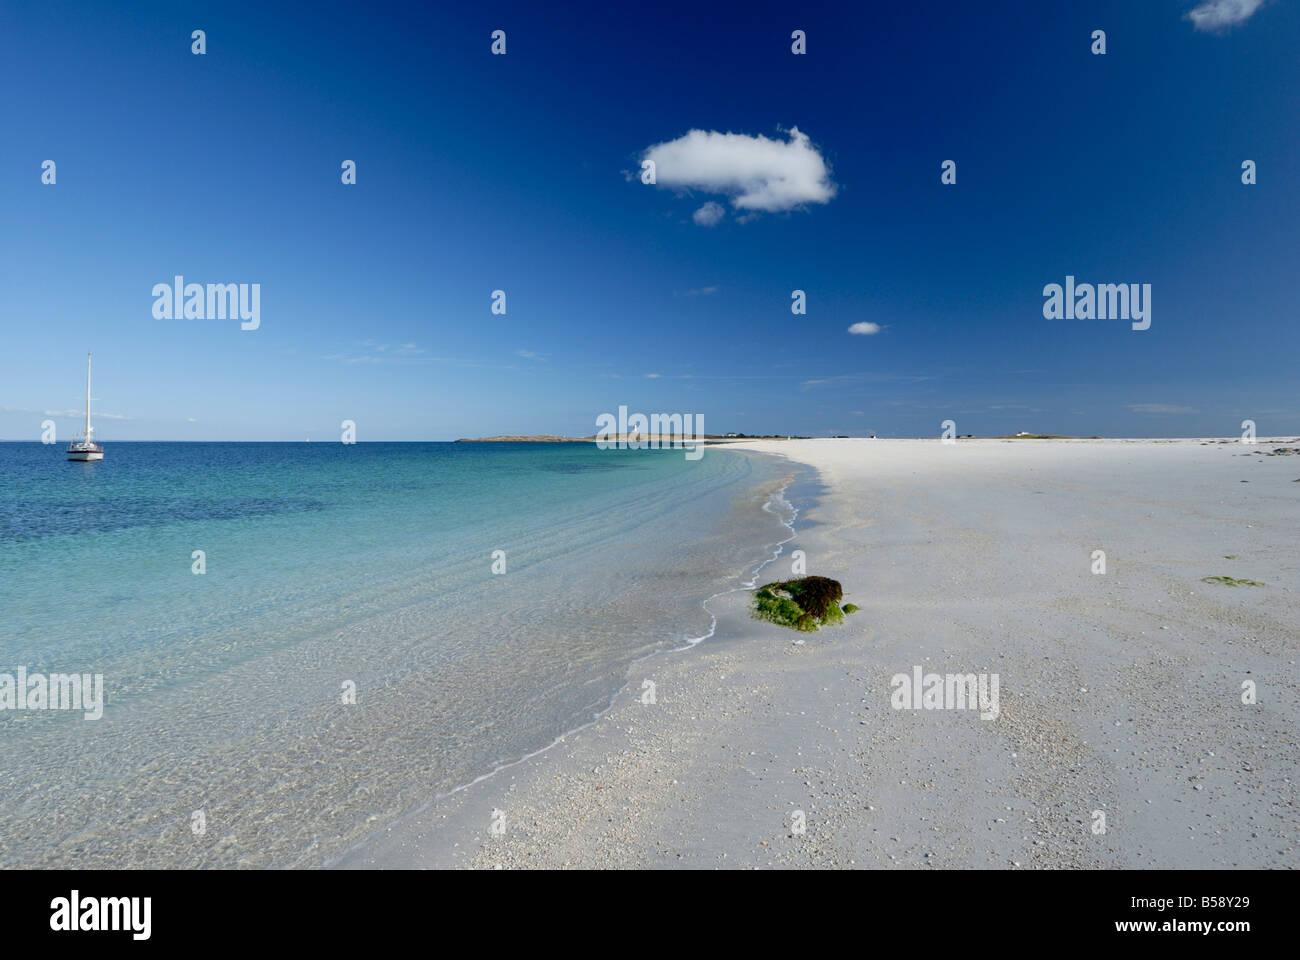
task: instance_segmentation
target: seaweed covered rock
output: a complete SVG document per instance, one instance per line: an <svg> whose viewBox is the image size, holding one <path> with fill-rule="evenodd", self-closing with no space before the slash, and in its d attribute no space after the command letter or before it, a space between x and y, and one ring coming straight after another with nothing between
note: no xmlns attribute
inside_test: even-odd
<svg viewBox="0 0 1300 960"><path fill-rule="evenodd" d="M843 622L844 611L839 604L843 596L841 584L833 579L816 576L808 576L796 580L769 583L759 588L755 594L753 611L754 617L806 632L815 631L823 625Z"/></svg>

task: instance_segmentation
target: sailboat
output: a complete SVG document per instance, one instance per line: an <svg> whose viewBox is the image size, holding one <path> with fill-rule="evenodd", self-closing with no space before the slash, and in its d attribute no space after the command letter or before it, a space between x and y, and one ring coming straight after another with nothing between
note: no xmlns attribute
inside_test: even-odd
<svg viewBox="0 0 1300 960"><path fill-rule="evenodd" d="M90 411L90 379L91 355L88 351L87 360L86 413L84 434L78 439L69 444L67 451L67 459L71 461L98 461L103 459L104 455L102 447L93 441Z"/></svg>

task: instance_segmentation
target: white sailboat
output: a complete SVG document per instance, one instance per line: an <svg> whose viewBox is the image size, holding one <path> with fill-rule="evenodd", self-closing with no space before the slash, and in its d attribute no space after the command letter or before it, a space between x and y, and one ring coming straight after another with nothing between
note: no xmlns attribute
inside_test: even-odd
<svg viewBox="0 0 1300 960"><path fill-rule="evenodd" d="M102 460L104 455L102 447L93 441L90 410L91 396L90 390L91 354L87 355L86 415L84 435L70 443L67 452L67 459L74 461L95 461Z"/></svg>

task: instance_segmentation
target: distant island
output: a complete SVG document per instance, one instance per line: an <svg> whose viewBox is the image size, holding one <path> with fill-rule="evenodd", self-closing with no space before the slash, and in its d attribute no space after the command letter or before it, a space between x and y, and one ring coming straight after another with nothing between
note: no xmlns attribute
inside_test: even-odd
<svg viewBox="0 0 1300 960"><path fill-rule="evenodd" d="M460 438L454 442L540 442L557 443L580 442L593 442L596 437L569 437L554 435L501 435L497 436L476 438Z"/></svg>
<svg viewBox="0 0 1300 960"><path fill-rule="evenodd" d="M454 441L458 443L519 442L576 443L594 442L599 438L595 435L580 437L571 437L556 435L500 435L496 436L475 438L460 438ZM808 439L808 437L789 435L749 435L741 433L730 433L722 435L703 435L704 442L740 439L765 439L769 440ZM692 437L683 438L666 435L643 434L639 435L611 435L605 439L615 442L632 438L653 442L659 441L666 444L675 440L679 441L694 442L696 438Z"/></svg>
<svg viewBox="0 0 1300 960"><path fill-rule="evenodd" d="M1016 434L1002 435L994 439L1081 439L1077 437L1064 435L1035 434L1022 431ZM1086 439L1103 439L1098 436L1094 436Z"/></svg>

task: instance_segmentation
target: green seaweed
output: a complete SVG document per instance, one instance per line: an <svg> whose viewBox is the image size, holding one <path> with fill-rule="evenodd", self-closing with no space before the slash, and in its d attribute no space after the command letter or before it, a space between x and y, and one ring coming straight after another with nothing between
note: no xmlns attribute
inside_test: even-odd
<svg viewBox="0 0 1300 960"><path fill-rule="evenodd" d="M787 597L780 597L775 595L765 587L756 594L755 601L755 617L790 626L794 626L804 613L797 603Z"/></svg>
<svg viewBox="0 0 1300 960"><path fill-rule="evenodd" d="M769 583L757 589L754 599L753 615L757 618L805 632L813 632L825 625L842 623L845 611L838 605L844 593L839 582L825 577L810 576L790 581Z"/></svg>
<svg viewBox="0 0 1300 960"><path fill-rule="evenodd" d="M842 605L842 610L844 614L851 614L861 609L855 604L850 603Z"/></svg>
<svg viewBox="0 0 1300 960"><path fill-rule="evenodd" d="M1209 583L1218 583L1233 587L1244 586L1264 587L1266 584L1257 581L1246 579L1240 579L1227 576L1212 576L1202 578L1202 582Z"/></svg>

